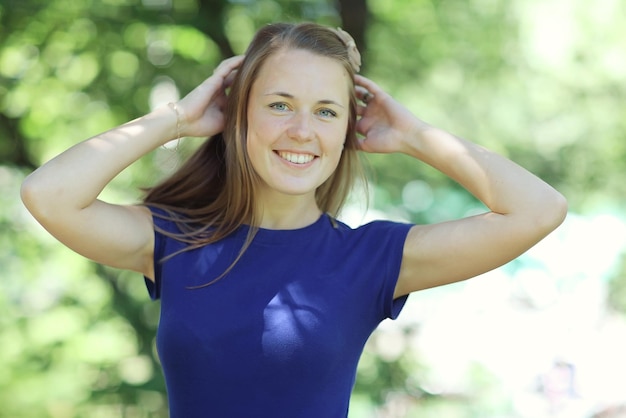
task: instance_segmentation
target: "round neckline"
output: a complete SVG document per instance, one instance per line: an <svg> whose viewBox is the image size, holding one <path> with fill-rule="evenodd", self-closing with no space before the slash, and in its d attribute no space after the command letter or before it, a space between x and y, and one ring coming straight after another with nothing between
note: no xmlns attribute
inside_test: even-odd
<svg viewBox="0 0 626 418"><path fill-rule="evenodd" d="M259 242L273 244L284 244L293 245L294 241L302 237L309 237L310 239L311 234L321 230L328 226L332 226L333 221L328 214L322 213L317 220L310 224L299 228L291 229L271 229L259 227L254 237L253 242ZM250 229L250 225L243 225L236 231L235 235L239 238L245 240Z"/></svg>

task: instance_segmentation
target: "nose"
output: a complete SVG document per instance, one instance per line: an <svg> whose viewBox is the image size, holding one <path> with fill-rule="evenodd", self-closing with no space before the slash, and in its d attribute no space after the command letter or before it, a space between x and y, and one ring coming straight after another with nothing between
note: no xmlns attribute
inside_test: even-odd
<svg viewBox="0 0 626 418"><path fill-rule="evenodd" d="M289 137L298 141L307 141L312 139L313 135L313 128L311 118L311 116L305 112L297 112L292 118L288 129L288 133Z"/></svg>

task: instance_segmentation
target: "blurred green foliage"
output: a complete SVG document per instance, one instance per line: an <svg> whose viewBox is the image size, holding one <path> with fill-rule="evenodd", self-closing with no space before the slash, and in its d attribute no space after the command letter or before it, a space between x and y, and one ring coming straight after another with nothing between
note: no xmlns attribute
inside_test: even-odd
<svg viewBox="0 0 626 418"><path fill-rule="evenodd" d="M164 386L153 341L158 317L158 303L149 302L140 276L94 265L61 246L30 218L19 202L19 183L27 172L78 141L148 112L152 107L188 92L208 75L224 56L242 52L258 25L279 20L309 20L347 27L357 34L364 57L364 71L423 119L503 153L564 191L573 209L583 214L608 207L623 216L626 191L626 120L623 116L626 64L622 51L626 30L616 17L626 15L624 2L602 0L591 5L581 0L394 0L345 1L315 0L0 0L0 263L0 417L167 417ZM468 378L471 392L460 394L431 393L418 376L429 368L410 350L392 353L379 347L375 333L362 359L352 408L354 417L372 416L377 409L391 418L399 407L409 416L483 417L505 412L510 406L497 400L500 389L489 372L477 365ZM436 171L403 156L371 155L373 207L391 216L418 222L434 222L466 215L481 209L481 205ZM148 185L177 165L179 156L167 150L158 150L122 173L103 193L107 201L135 202L140 187ZM624 268L613 281L612 305L624 310ZM345 22L358 7L367 9L367 21Z"/></svg>

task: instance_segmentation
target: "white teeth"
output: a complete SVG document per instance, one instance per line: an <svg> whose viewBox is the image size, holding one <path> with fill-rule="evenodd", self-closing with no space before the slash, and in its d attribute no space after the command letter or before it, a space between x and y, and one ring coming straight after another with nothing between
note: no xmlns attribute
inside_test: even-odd
<svg viewBox="0 0 626 418"><path fill-rule="evenodd" d="M309 154L295 154L297 153L284 152L280 151L278 153L280 157L292 163L299 164L304 164L308 163L314 159L314 156Z"/></svg>

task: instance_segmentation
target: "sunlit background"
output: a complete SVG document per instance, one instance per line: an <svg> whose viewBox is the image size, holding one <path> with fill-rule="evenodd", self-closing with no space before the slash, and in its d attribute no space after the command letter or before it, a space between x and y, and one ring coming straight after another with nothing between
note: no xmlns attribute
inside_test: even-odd
<svg viewBox="0 0 626 418"><path fill-rule="evenodd" d="M61 246L30 217L19 201L19 183L28 172L74 143L126 121L185 94L206 77L223 57L242 52L257 27L267 22L309 20L345 28L353 34L364 55L363 73L380 84L424 120L507 155L557 187L570 201L570 214L562 227L522 257L497 270L472 280L412 295L398 321L386 321L372 337L360 364L350 418L549 418L626 417L626 115L626 3L621 0L343 0L0 0L0 406L0 417L22 418L39 417L167 417L167 402L153 339L160 306L148 300L141 276L95 265ZM482 206L452 182L426 166L402 155L367 156L371 174L368 205L362 193L356 191L342 217L353 226L377 217L429 224L478 212ZM140 189L171 171L198 141L188 140L177 154L173 147L156 150L120 175L104 193L105 200L121 203L136 202Z"/></svg>

